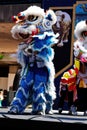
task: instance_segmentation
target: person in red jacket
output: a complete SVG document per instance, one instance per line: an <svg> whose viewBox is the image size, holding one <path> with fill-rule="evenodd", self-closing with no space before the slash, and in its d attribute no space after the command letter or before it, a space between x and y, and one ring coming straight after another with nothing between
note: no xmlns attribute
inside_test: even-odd
<svg viewBox="0 0 87 130"><path fill-rule="evenodd" d="M58 107L59 107L58 110L60 114L61 114L63 107L65 99L68 101L69 113L69 114L76 115L77 113L76 112L77 106L76 108L77 95L77 91L76 82L77 76L76 76L78 72L78 69L76 68L72 69L71 69L65 72L61 78L60 82L60 86L59 90L60 88L59 93L60 99Z"/></svg>

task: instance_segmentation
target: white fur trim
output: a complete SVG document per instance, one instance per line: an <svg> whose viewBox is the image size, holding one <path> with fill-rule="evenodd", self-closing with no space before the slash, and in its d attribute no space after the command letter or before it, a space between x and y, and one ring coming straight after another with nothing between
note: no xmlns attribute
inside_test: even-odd
<svg viewBox="0 0 87 130"><path fill-rule="evenodd" d="M82 37L81 34L81 32L86 31L87 31L87 25L85 20L83 21L78 22L76 26L75 27L74 33L76 38L78 39Z"/></svg>

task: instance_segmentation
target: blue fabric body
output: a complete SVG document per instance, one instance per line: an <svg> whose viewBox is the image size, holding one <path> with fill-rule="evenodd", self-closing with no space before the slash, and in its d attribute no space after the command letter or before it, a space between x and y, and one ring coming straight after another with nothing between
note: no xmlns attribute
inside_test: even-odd
<svg viewBox="0 0 87 130"><path fill-rule="evenodd" d="M40 112L38 111L47 112L45 111L50 112L48 111L52 110L52 109L54 97L56 97L55 94L56 93L54 87L54 76L51 76L55 74L54 69L53 63L52 61L54 57L54 52L51 46L55 43L56 39L56 38L52 32L48 32L50 33L46 33L39 35L35 36L34 39L33 44L29 44L29 46L27 47L31 48L31 52L26 55L24 52L24 50L20 50L18 54L18 58L20 62L21 66L23 63L23 66L20 83L19 82L19 87L13 100L11 103L11 107L12 106L10 110L11 110L15 107L17 109L18 113L22 113L25 109L28 106L26 105L32 104L32 111L35 112ZM34 53L37 51L37 54Z"/></svg>

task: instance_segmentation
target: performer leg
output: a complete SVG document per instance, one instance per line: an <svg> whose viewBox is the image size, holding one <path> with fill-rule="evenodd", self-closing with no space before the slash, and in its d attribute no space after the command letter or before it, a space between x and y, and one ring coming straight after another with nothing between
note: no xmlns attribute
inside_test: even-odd
<svg viewBox="0 0 87 130"><path fill-rule="evenodd" d="M13 100L11 103L11 107L9 113L14 113L14 114L18 113L22 113L28 104L31 103L32 99L32 92L33 78L33 72L31 71L29 71L27 75L25 76L27 77L23 77L20 82L19 85L21 87L19 87Z"/></svg>
<svg viewBox="0 0 87 130"><path fill-rule="evenodd" d="M52 96L47 93L46 96L46 114L53 114L52 110L53 108L53 101Z"/></svg>
<svg viewBox="0 0 87 130"><path fill-rule="evenodd" d="M64 104L65 98L67 95L68 90L67 89L67 85L64 86L66 87L61 88L61 94L59 102L58 109L59 113L61 114Z"/></svg>
<svg viewBox="0 0 87 130"><path fill-rule="evenodd" d="M73 100L73 91L69 91L68 94L68 102L69 110L69 114L73 115L77 115L77 110L75 104Z"/></svg>
<svg viewBox="0 0 87 130"><path fill-rule="evenodd" d="M46 91L45 93L47 85L45 84L47 84L48 76L48 72L46 67L42 67L44 68L36 68L35 75L35 81L34 79L35 83L34 81L33 92L33 109L32 113L35 114L45 114L46 106L46 99L45 95Z"/></svg>

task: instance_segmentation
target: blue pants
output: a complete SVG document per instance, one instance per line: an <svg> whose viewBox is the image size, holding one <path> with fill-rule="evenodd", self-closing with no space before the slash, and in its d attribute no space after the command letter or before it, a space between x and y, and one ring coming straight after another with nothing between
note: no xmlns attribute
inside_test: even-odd
<svg viewBox="0 0 87 130"><path fill-rule="evenodd" d="M15 97L12 102L11 105L12 107L16 107L17 108L19 113L24 111L24 110L28 104L32 103L32 111L37 112L42 111L46 112L44 111L50 111L52 109L52 105L53 103L52 99L50 95L46 93L47 87L48 75L49 77L48 72L48 71L46 67L41 68L37 68L37 66L33 66L35 67L29 67L29 71L27 73L25 77L24 75L20 81L19 85L20 85L16 93Z"/></svg>

